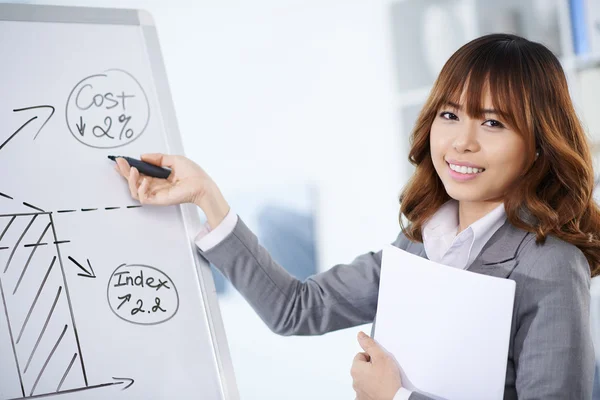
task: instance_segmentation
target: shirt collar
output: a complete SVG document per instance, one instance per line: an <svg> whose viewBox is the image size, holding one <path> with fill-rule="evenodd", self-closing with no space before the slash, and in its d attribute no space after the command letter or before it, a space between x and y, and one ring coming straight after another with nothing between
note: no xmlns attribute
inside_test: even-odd
<svg viewBox="0 0 600 400"><path fill-rule="evenodd" d="M440 207L429 220L425 222L422 228L423 243L427 254L430 259L437 262L441 262L449 249L454 246L465 246L468 250L465 254L465 258L463 268L468 267L474 260L494 233L502 226L506 219L504 204L501 204L483 217L473 223L457 236L458 228L458 201L454 200L449 200Z"/></svg>
<svg viewBox="0 0 600 400"><path fill-rule="evenodd" d="M450 200L442 205L423 225L422 230L424 241L426 237L439 237L451 233L456 236L459 224L458 217L458 202L455 200Z"/></svg>
<svg viewBox="0 0 600 400"><path fill-rule="evenodd" d="M504 204L500 204L500 205L472 224L470 226L473 232L474 239L469 252L469 258L465 268L472 264L472 263L479 254L485 245L497 230L503 225L506 220L506 216Z"/></svg>

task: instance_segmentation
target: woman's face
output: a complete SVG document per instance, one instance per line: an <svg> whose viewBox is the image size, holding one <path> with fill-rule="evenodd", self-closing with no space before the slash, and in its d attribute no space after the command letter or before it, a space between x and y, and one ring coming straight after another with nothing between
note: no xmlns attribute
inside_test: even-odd
<svg viewBox="0 0 600 400"><path fill-rule="evenodd" d="M433 164L450 197L458 201L475 202L500 201L509 185L523 173L526 164L525 141L513 128L508 126L493 109L491 97L488 91L485 97L484 105L485 113L483 119L472 119L466 113L464 107L464 95L461 99L461 104L447 104L439 110L432 125L430 135L430 147Z"/></svg>

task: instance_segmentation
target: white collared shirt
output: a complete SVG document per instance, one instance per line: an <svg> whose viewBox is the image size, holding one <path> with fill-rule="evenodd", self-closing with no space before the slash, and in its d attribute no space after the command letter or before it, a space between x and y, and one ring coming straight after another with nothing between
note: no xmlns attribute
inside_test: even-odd
<svg viewBox="0 0 600 400"><path fill-rule="evenodd" d="M463 269L467 268L475 259L493 234L504 224L506 217L503 203L457 235L459 226L458 217L458 201L450 200L440 207L432 217L423 225L422 232L424 247L428 258L433 261L450 266ZM220 243L233 231L238 220L238 216L230 210L222 222L212 231L207 222L195 238L195 243L202 251L206 251ZM412 391L400 387L393 400L409 400Z"/></svg>
<svg viewBox="0 0 600 400"><path fill-rule="evenodd" d="M470 225L457 235L459 226L458 215L458 201L450 200L440 207L434 215L423 225L422 232L424 248L428 258L433 261L446 265L458 268L465 269L472 264L492 235L504 224L506 217L504 205L500 205L481 218Z"/></svg>

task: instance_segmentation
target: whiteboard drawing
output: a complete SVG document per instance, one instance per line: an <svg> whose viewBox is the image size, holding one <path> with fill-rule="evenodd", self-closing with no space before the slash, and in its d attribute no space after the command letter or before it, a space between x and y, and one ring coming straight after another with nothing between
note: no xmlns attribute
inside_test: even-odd
<svg viewBox="0 0 600 400"><path fill-rule="evenodd" d="M50 111L49 115L45 121L34 136L33 139L35 140L41 131L53 115L56 109L52 106L46 105L42 105L40 106L27 107L18 109L14 109L13 112L18 112L36 109L49 109ZM0 151L4 147L18 134L28 125L39 117L36 115L30 119L22 125L12 134L0 144Z"/></svg>
<svg viewBox="0 0 600 400"><path fill-rule="evenodd" d="M107 155L139 156L144 153L184 153L156 32L150 14L135 10L0 4L0 38L0 51L8 62L3 64L0 80L4 95L0 97L0 349L0 400L47 398L59 400L106 400L192 398L238 400L235 378L209 267L197 252L192 240L201 222L192 207L145 207L132 200L129 189Z"/></svg>
<svg viewBox="0 0 600 400"><path fill-rule="evenodd" d="M61 253L60 246L71 242L57 239L52 213L40 211L31 213L7 214L0 215L0 244L0 263L2 267L0 281L0 295L10 337L18 382L24 398L40 397L45 394L68 393L121 384L126 389L134 383L134 379L114 377L112 382L93 385L88 382L85 364L72 305L67 276ZM54 374L55 380L42 379L49 365L56 369L62 366L63 374ZM33 291L20 290L24 280L31 283L38 288ZM33 243L23 243L28 232L38 239ZM77 276L95 277L89 263L90 270ZM43 352L42 348L51 350Z"/></svg>
<svg viewBox="0 0 600 400"><path fill-rule="evenodd" d="M98 148L114 148L126 145L140 137L148 125L150 114L150 108L146 94L141 85L133 75L123 70L117 69L111 69L99 74L95 74L83 79L74 87L69 96L66 109L66 119L69 129L74 137L85 145ZM137 110L136 116L131 114L131 110Z"/></svg>
<svg viewBox="0 0 600 400"><path fill-rule="evenodd" d="M154 267L146 265L122 264L112 273L108 286L107 297L112 311L121 319L135 324L146 325L155 325L169 320L176 314L179 307L179 297L173 281L162 271Z"/></svg>
<svg viewBox="0 0 600 400"><path fill-rule="evenodd" d="M63 254L60 248L73 240L60 240L57 236L53 214L101 212L142 207L133 205L72 209L46 210L27 201L19 201L23 208L31 211L0 214L0 297L10 345L2 347L12 350L16 392L22 396L5 398L0 395L0 400L35 398L114 386L127 389L134 384L134 379L127 377L113 377L111 382L93 383L89 380L73 305L74 299L69 289L69 282L77 271L77 278L97 279L90 260L86 259L86 268L72 256ZM122 70L114 69L82 79L70 93L66 107L67 125L73 136L84 145L95 148L111 148L123 146L137 139L144 131L148 123L150 114L148 100L142 87L132 75ZM179 298L174 283L165 273L152 266L123 264L118 266L108 281L108 306L122 320L136 324L159 324L172 318L178 310ZM30 135L35 140L55 113L55 107L50 104L13 109L14 114L32 110L38 112L0 143L0 158L17 136ZM0 192L0 198L16 202L14 195ZM39 118L45 120L36 131L31 123ZM65 263L66 259L78 269L72 269ZM32 236L37 239L33 242L27 242Z"/></svg>

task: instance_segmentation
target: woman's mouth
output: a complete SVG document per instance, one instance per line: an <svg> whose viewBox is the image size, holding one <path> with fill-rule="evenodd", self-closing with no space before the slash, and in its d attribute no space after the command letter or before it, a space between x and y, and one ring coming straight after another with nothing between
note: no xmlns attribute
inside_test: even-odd
<svg viewBox="0 0 600 400"><path fill-rule="evenodd" d="M483 168L462 166L446 162L448 166L449 171L449 175L454 179L460 181L465 181L474 179L486 170Z"/></svg>

